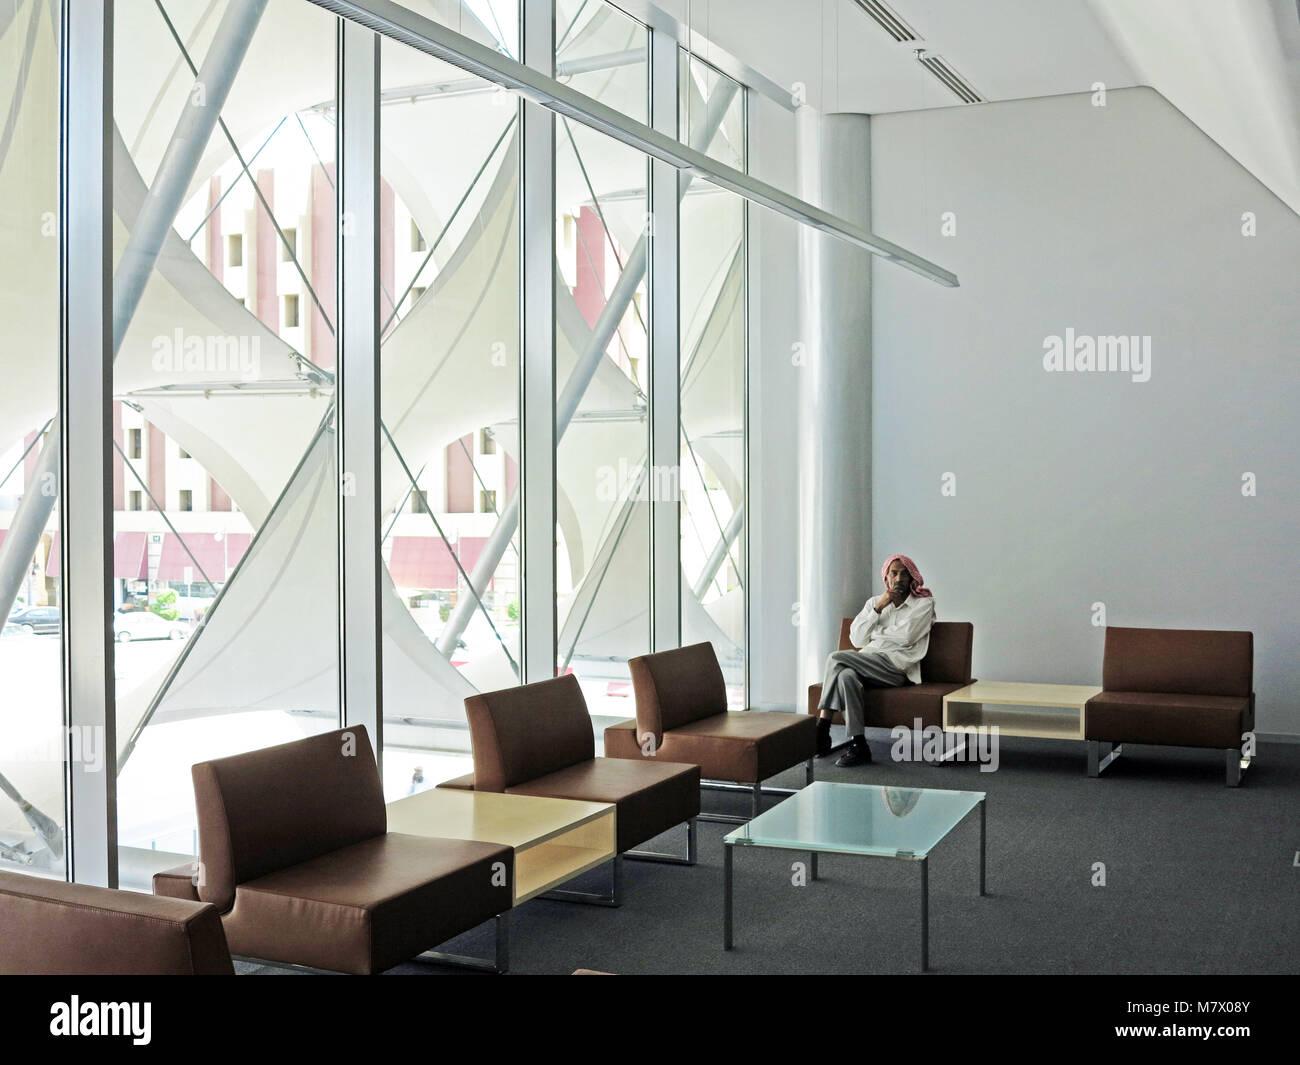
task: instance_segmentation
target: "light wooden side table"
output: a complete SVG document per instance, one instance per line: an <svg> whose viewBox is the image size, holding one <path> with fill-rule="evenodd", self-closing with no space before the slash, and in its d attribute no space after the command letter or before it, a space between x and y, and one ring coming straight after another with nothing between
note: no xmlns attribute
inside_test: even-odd
<svg viewBox="0 0 1300 1065"><path fill-rule="evenodd" d="M513 907L540 896L561 900L617 906L622 862L616 852L616 806L606 803L440 788L434 788L387 804L388 831L396 833L508 845L514 850ZM509 965L510 910L496 917L496 958L492 961L428 950L419 956L422 960L507 972ZM561 890L560 885L604 863L613 863L613 886L610 895Z"/></svg>
<svg viewBox="0 0 1300 1065"><path fill-rule="evenodd" d="M943 697L943 730L954 732L972 732L997 726L1002 735L1021 737L1085 740L1085 703L1101 691L1100 687L1041 683L977 681Z"/></svg>
<svg viewBox="0 0 1300 1065"><path fill-rule="evenodd" d="M544 797L435 788L387 804L389 831L431 837L481 841L511 846L515 852L513 904L517 906L615 858L615 805Z"/></svg>

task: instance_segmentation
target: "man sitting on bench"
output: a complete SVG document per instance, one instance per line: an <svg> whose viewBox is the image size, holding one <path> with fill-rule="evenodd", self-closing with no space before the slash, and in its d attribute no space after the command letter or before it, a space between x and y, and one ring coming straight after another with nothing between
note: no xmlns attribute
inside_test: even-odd
<svg viewBox="0 0 1300 1065"><path fill-rule="evenodd" d="M868 763L872 760L865 738L865 714L864 687L892 687L921 682L920 663L927 651L931 626L935 616L934 600L913 560L897 553L885 561L881 571L885 590L879 598L870 599L850 626L850 640L857 650L836 651L829 656L817 723L817 756L829 754L832 747L830 732L832 714L843 711L851 743L835 764L847 768Z"/></svg>

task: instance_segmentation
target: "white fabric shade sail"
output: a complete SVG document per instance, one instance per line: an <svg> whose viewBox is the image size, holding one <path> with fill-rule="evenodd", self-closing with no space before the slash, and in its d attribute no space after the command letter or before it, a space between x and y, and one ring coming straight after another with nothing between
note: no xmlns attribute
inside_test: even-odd
<svg viewBox="0 0 1300 1065"><path fill-rule="evenodd" d="M126 756L144 724L265 709L333 716L338 702L337 479L329 381L308 387L294 351L226 289L175 231L171 229L113 368L115 391L190 454L231 497L256 530L251 546L197 632L170 663L117 697L119 756ZM383 339L381 416L410 471L442 462L448 444L489 425L507 453L518 459L518 146L512 129L493 151L513 113L513 99L484 122L484 95L455 95L382 108L382 175L431 241L455 217L432 259L426 292ZM0 32L0 54L22 57L23 78L0 77L0 112L18 115L0 161L0 236L34 255L0 260L0 312L4 317L6 388L0 391L0 442L17 441L49 420L57 404L57 240L31 241L18 236L55 206L57 43L45 0L29 0ZM558 449L560 534L569 572L580 576L562 624L561 654L620 655L644 638L649 549L644 503L602 497L601 467L624 455L633 468L646 461L645 397L613 359L603 358ZM728 220L729 194L690 195L695 251L683 275L683 321L697 323L682 385L683 424L736 508L743 501L743 412L744 262ZM184 61L158 62L177 48L153 4L118 4L115 61L134 76L119 77L114 106L114 245L121 254L180 112L196 86ZM304 4L269 3L222 113L246 157L285 116L333 99L334 20ZM495 641L479 641L470 662L459 669L438 652L388 581L383 603L385 716L463 726L463 698L477 689L516 683L510 659ZM562 209L591 202L591 184L618 247L632 248L645 225L646 160L625 148L605 152L588 131L573 130L587 173L576 166L561 125L556 197ZM259 388L222 368L159 369L158 337L256 338ZM557 276L557 386L562 392L592 334L567 288ZM703 607L690 592L693 575L682 574L685 631L738 648L743 637L727 597ZM0 770L38 809L60 809L62 783L42 765L4 744ZM213 0L173 0L165 6L197 65L226 6ZM384 87L463 78L455 69L384 43ZM390 516L405 499L411 483L387 440L382 455L383 506ZM220 129L211 138L189 189L191 196L234 157ZM12 804L0 796L0 832L27 828ZM44 12L30 40L28 12L34 4Z"/></svg>

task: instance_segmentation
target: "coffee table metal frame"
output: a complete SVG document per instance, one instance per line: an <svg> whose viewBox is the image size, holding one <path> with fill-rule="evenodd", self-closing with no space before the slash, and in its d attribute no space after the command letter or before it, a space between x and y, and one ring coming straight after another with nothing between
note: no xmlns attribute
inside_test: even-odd
<svg viewBox="0 0 1300 1065"><path fill-rule="evenodd" d="M723 943L724 950L732 950L734 937L733 894L733 851L736 846L748 848L807 851L810 857L809 868L810 880L818 880L818 857L821 853L846 855L856 857L912 861L918 865L920 874L920 972L928 972L929 920L929 896L928 853L919 855L909 852L898 852L894 854L864 854L857 852L827 849L815 850L793 845L732 841L729 836L724 839L724 904ZM982 796L975 807L952 824L944 833L940 842L977 809L979 814L979 896L986 896L986 819L987 793L978 793ZM951 789L918 789L924 791L938 791Z"/></svg>

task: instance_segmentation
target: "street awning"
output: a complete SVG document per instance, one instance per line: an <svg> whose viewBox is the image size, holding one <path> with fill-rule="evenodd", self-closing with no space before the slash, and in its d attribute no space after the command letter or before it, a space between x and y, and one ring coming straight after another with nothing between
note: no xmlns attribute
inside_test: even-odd
<svg viewBox="0 0 1300 1065"><path fill-rule="evenodd" d="M114 578L143 579L148 577L147 534L139 531L115 532L114 541L114 567L113 574ZM55 550L57 551L57 537Z"/></svg>
<svg viewBox="0 0 1300 1065"><path fill-rule="evenodd" d="M458 586L460 575L455 559L443 540L436 536L395 536L392 540L392 549L388 567L391 578L398 588L432 590L455 590ZM472 572L487 543L487 537L463 537L457 541L456 557L467 575Z"/></svg>
<svg viewBox="0 0 1300 1065"><path fill-rule="evenodd" d="M205 575L211 582L222 582L248 547L250 538L248 534L185 533L182 537L168 532L164 537L156 578L160 581L180 581L203 582Z"/></svg>
<svg viewBox="0 0 1300 1065"><path fill-rule="evenodd" d="M226 537L228 544L227 558L228 568L226 578L233 571L248 549L252 539L252 533L227 533Z"/></svg>
<svg viewBox="0 0 1300 1065"><path fill-rule="evenodd" d="M483 552L488 539L487 537L472 537L462 536L458 541L458 557L466 573L472 573L474 568Z"/></svg>
<svg viewBox="0 0 1300 1065"><path fill-rule="evenodd" d="M452 554L442 539L438 537L412 537L394 536L392 542L392 550L389 563L389 571L394 584L399 588L437 590L457 588L458 573Z"/></svg>
<svg viewBox="0 0 1300 1065"><path fill-rule="evenodd" d="M113 574L114 578L140 579L147 578L147 533L135 531L126 531L114 533L114 551ZM52 536L50 550L46 562L45 575L53 580L61 577L61 536L59 531L55 531Z"/></svg>

